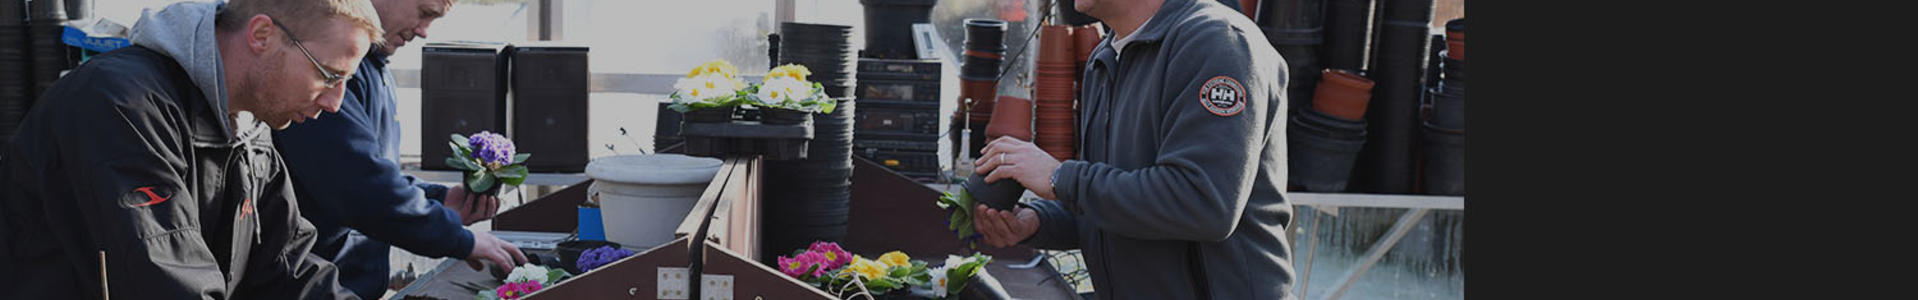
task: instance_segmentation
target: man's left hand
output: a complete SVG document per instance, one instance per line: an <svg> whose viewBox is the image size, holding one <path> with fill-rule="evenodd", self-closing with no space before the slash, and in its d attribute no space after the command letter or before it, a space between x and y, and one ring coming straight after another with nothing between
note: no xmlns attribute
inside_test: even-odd
<svg viewBox="0 0 1918 300"><path fill-rule="evenodd" d="M499 201L496 197L468 192L463 185L456 185L450 188L443 202L444 206L460 214L462 225L470 225L493 217L497 212L499 205Z"/></svg>
<svg viewBox="0 0 1918 300"><path fill-rule="evenodd" d="M982 156L975 163L975 173L987 175L985 179L989 184L1007 178L1015 180L1039 197L1056 200L1051 180L1053 173L1061 166L1060 162L1034 144L1011 137L1001 137L994 140L984 147Z"/></svg>

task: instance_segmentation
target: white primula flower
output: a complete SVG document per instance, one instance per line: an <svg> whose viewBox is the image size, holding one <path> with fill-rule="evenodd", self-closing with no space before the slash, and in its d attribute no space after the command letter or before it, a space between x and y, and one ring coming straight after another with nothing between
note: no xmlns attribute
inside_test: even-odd
<svg viewBox="0 0 1918 300"><path fill-rule="evenodd" d="M956 267L962 264L966 263L966 259L962 257L955 255L950 255L946 258L945 263L942 267L948 269Z"/></svg>
<svg viewBox="0 0 1918 300"><path fill-rule="evenodd" d="M538 282L543 284L547 283L549 270L543 267L527 264L515 268L509 275L505 282L511 283L514 282Z"/></svg>
<svg viewBox="0 0 1918 300"><path fill-rule="evenodd" d="M742 87L737 80L725 77L721 74L705 74L694 77L677 79L674 87L681 100L694 101L728 96L734 94Z"/></svg>
<svg viewBox="0 0 1918 300"><path fill-rule="evenodd" d="M803 101L810 100L812 89L811 85L801 80L783 77L766 81L759 89L757 96L761 103L769 105L778 105L790 101Z"/></svg>
<svg viewBox="0 0 1918 300"><path fill-rule="evenodd" d="M931 286L931 291L935 298L945 298L948 292L948 272L954 265L946 265L930 270L931 280L928 282Z"/></svg>

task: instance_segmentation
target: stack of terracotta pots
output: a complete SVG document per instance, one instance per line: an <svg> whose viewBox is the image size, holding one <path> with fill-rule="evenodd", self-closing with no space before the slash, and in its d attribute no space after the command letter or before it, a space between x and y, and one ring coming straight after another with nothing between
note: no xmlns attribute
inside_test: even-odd
<svg viewBox="0 0 1918 300"><path fill-rule="evenodd" d="M1083 72L1087 63L1101 41L1103 37L1103 28L1095 24L1090 24L1076 27L1072 30L1075 42L1074 48L1076 60L1074 81L1083 80Z"/></svg>
<svg viewBox="0 0 1918 300"><path fill-rule="evenodd" d="M1026 141L1033 141L1033 129L1032 125L1033 115L1032 101L1025 98L1010 96L997 97L991 123L986 127L985 136L988 142L1003 137L1011 137Z"/></svg>
<svg viewBox="0 0 1918 300"><path fill-rule="evenodd" d="M1084 30L1084 26L1077 29L1062 25L1048 25L1041 29L1039 55L1035 72L1034 98L1037 103L1035 126L1038 132L1036 142L1039 147L1057 159L1063 160L1071 158L1075 151L1075 117L1074 102L1077 93L1076 80L1084 57L1077 44L1082 40L1075 32L1097 30Z"/></svg>

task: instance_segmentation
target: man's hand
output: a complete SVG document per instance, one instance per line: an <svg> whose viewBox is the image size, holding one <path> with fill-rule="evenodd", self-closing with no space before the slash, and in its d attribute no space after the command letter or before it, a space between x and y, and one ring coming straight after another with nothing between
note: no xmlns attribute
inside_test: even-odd
<svg viewBox="0 0 1918 300"><path fill-rule="evenodd" d="M499 201L496 197L472 193L469 193L463 185L455 185L449 189L443 203L443 205L459 214L463 225L470 225L493 217L497 212L499 205Z"/></svg>
<svg viewBox="0 0 1918 300"><path fill-rule="evenodd" d="M1015 245L1036 233L1040 224L1040 221L1035 211L1029 208L1019 207L1013 212L992 209L984 205L979 205L975 208L974 217L974 229L983 236L987 244L996 247L1006 247Z"/></svg>
<svg viewBox="0 0 1918 300"><path fill-rule="evenodd" d="M1005 178L1013 179L1038 196L1045 199L1057 199L1052 186L1052 176L1062 163L1035 145L1035 144L1010 137L1002 137L994 140L984 147L982 156L975 162L975 173L987 175L985 179L988 183L993 183Z"/></svg>
<svg viewBox="0 0 1918 300"><path fill-rule="evenodd" d="M474 271L485 271L483 262L490 261L509 274L515 267L529 261L517 247L494 236L487 232L479 231L471 231L474 239L473 246L465 260Z"/></svg>

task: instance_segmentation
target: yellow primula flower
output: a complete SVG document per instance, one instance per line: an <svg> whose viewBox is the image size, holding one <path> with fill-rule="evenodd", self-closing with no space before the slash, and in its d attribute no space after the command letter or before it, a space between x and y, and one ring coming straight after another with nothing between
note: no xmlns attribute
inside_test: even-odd
<svg viewBox="0 0 1918 300"><path fill-rule="evenodd" d="M802 81L806 80L810 76L811 72L805 66L796 64L789 64L776 67L769 72L766 77L768 81L779 78L790 78Z"/></svg>
<svg viewBox="0 0 1918 300"><path fill-rule="evenodd" d="M868 280L886 277L887 273L887 268L886 264L864 258L856 255L853 262L848 267L841 271L841 274L851 273Z"/></svg>
<svg viewBox="0 0 1918 300"><path fill-rule="evenodd" d="M723 60L712 60L692 69L686 76L688 78L696 77L700 75L711 74L718 74L730 79L736 77L737 71L735 66Z"/></svg>
<svg viewBox="0 0 1918 300"><path fill-rule="evenodd" d="M900 251L894 251L883 254L878 260L878 261L883 263L889 267L907 267L911 266L910 260L909 256Z"/></svg>

